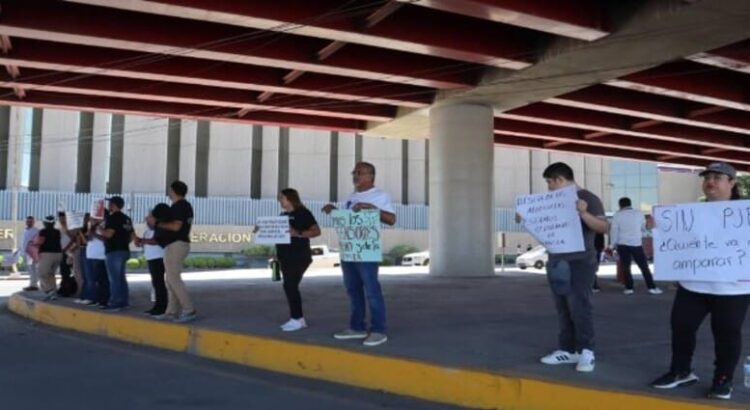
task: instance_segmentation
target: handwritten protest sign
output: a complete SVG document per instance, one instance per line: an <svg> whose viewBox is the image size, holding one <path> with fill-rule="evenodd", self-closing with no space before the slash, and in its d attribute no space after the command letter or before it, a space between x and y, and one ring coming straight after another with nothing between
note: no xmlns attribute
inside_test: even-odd
<svg viewBox="0 0 750 410"><path fill-rule="evenodd" d="M353 262L382 262L382 248L380 232L380 213L376 210L365 210L357 212L346 210L335 210L331 213L333 221L333 225L336 230L339 239L340 255L342 261Z"/></svg>
<svg viewBox="0 0 750 410"><path fill-rule="evenodd" d="M98 219L103 219L105 212L105 205L104 200L93 200L91 206L90 210L90 214L91 218Z"/></svg>
<svg viewBox="0 0 750 410"><path fill-rule="evenodd" d="M660 280L713 281L722 282L732 282L740 280L750 280L750 200L684 204L654 207L653 212L655 227L653 231L655 277Z"/></svg>
<svg viewBox="0 0 750 410"><path fill-rule="evenodd" d="M576 209L577 193L577 187L575 185L546 193L520 196L516 200L516 211L523 217L523 224L529 233L551 253L562 253L579 252L585 250L580 217Z"/></svg>
<svg viewBox="0 0 750 410"><path fill-rule="evenodd" d="M83 228L84 222L84 213L74 212L65 212L66 218L67 229L70 230L80 229Z"/></svg>
<svg viewBox="0 0 750 410"><path fill-rule="evenodd" d="M272 217L259 217L256 221L256 226L258 227L258 231L255 235L255 243L260 244L288 244L291 242L290 233L289 216L274 216Z"/></svg>

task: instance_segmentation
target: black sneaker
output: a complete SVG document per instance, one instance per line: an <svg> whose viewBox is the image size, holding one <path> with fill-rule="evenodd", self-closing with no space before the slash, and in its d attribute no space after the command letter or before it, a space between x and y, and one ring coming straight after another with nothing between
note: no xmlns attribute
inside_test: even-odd
<svg viewBox="0 0 750 410"><path fill-rule="evenodd" d="M658 389L670 389L683 386L691 385L696 383L700 380L693 372L683 373L678 373L670 371L670 372L658 378L651 383L651 387Z"/></svg>
<svg viewBox="0 0 750 410"><path fill-rule="evenodd" d="M711 388L708 394L709 399L710 398L728 400L730 399L733 391L733 386L731 381L726 377L721 377L721 378L714 380Z"/></svg>
<svg viewBox="0 0 750 410"><path fill-rule="evenodd" d="M39 290L39 288L35 286L28 286L21 289L24 291L35 291Z"/></svg>

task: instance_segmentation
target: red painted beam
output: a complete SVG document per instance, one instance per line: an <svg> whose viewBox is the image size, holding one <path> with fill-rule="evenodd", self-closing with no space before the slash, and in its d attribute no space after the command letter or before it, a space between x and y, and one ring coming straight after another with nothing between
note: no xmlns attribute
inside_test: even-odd
<svg viewBox="0 0 750 410"><path fill-rule="evenodd" d="M597 85L545 100L547 103L607 113L623 115L651 120L675 123L684 125L745 134L750 135L750 117L746 112L696 103L689 103L684 100L601 85Z"/></svg>
<svg viewBox="0 0 750 410"><path fill-rule="evenodd" d="M675 124L665 123L638 130L631 129L631 125L636 122L635 118L544 103L537 103L530 105L495 115L496 117L559 126L568 127L591 131L586 137L591 139L612 134L627 135L646 138L673 143L679 143L688 141L693 144L715 148L724 148L746 152L750 152L750 147L746 135L713 130L703 129Z"/></svg>
<svg viewBox="0 0 750 410"><path fill-rule="evenodd" d="M619 159L637 160L651 162L661 162L684 165L697 166L706 166L709 162L692 158L677 158L667 159L663 161L659 160L659 155L621 149L595 147L577 144L567 144L551 148L545 148L545 141L541 139L534 139L512 136L500 135L496 135L494 141L496 145L505 146L516 148L524 148L538 150L556 151L588 155L593 155ZM730 162L737 170L744 171L748 171L750 167L744 164L739 164Z"/></svg>
<svg viewBox="0 0 750 410"><path fill-rule="evenodd" d="M396 107L356 102L352 102L278 94L261 102L257 92L205 86L169 83L104 76L82 76L75 74L33 69L24 69L22 75L16 78L0 74L0 87L18 87L32 91L41 91L155 101L214 106L241 109L248 111L267 111L354 119L366 121L387 121L394 118L396 111Z"/></svg>
<svg viewBox="0 0 750 410"><path fill-rule="evenodd" d="M689 61L682 61L661 66L626 76L620 79L610 81L606 83L612 86L650 93L668 96L701 103L746 111L750 111L750 102L747 97L750 86L750 76L727 70L723 70Z"/></svg>
<svg viewBox="0 0 750 410"><path fill-rule="evenodd" d="M15 38L13 42L14 48L6 55L0 54L0 63L38 69L110 76L185 84L192 84L243 90L289 94L310 97L355 101L419 108L429 106L435 91L429 88L384 82L366 81L344 77L310 73L294 82L293 86L284 84L282 79L287 72L282 69L255 66L233 63L219 63L209 60L181 57L162 59L157 55L128 51Z"/></svg>
<svg viewBox="0 0 750 410"><path fill-rule="evenodd" d="M359 132L364 130L365 122L357 120L304 115L265 111L251 112L241 118L238 117L236 109L220 107L209 107L202 105L182 104L92 96L83 96L79 94L49 93L41 91L36 91L27 95L23 100L19 100L15 97L6 93L0 95L0 105L21 106L105 112L135 115L153 116L199 120L232 122L330 130L335 130L349 132Z"/></svg>
<svg viewBox="0 0 750 410"><path fill-rule="evenodd" d="M136 0L115 2L106 0L73 0L73 2L115 8L123 10L162 15L262 30L290 32L298 36L303 36L450 59L511 69L521 69L532 65L534 55L528 52L535 48L535 33L487 21L403 4L396 10L387 2L379 4L371 1L348 2L336 0L313 0L235 1L193 0Z"/></svg>
<svg viewBox="0 0 750 410"><path fill-rule="evenodd" d="M517 26L581 40L591 41L599 39L609 34L604 19L603 3L595 0L572 1L517 0L420 0L414 4L421 6Z"/></svg>
<svg viewBox="0 0 750 410"><path fill-rule="evenodd" d="M732 161L750 165L750 152L727 151L718 156L704 153L701 147L687 142L665 144L661 141L618 134L613 134L593 139L586 139L578 129L554 126L497 118L494 122L494 132L497 134L548 140L543 147L548 148L565 144L574 144L607 148L626 149L630 151L689 158L693 158L705 161Z"/></svg>
<svg viewBox="0 0 750 410"><path fill-rule="evenodd" d="M360 45L350 45L324 61L317 61L313 56L329 42L325 40L289 34L280 34L212 23L47 0L4 1L0 23L0 34L73 44L86 45L177 56L186 56L211 60L264 66L372 80L446 89L469 88L478 82L483 66L465 63L460 65L458 61Z"/></svg>
<svg viewBox="0 0 750 410"><path fill-rule="evenodd" d="M728 46L687 57L691 61L740 72L750 75L750 39L745 41L733 44Z"/></svg>

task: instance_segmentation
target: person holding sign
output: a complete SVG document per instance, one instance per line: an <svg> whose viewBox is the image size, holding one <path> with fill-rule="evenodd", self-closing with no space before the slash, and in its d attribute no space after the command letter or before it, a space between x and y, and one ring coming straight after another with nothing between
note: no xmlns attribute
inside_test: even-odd
<svg viewBox="0 0 750 410"><path fill-rule="evenodd" d="M287 217L290 228L290 244L276 244L276 253L280 266L283 278L283 285L290 311L290 319L279 327L286 332L296 331L307 327L302 310L302 299L299 289L299 285L305 272L312 262L312 255L310 247L310 238L320 237L321 231L313 215L303 204L298 193L295 189L288 188L282 190L277 198L284 212L280 215Z"/></svg>
<svg viewBox="0 0 750 410"><path fill-rule="evenodd" d="M681 279L673 304L671 314L671 338L672 354L670 371L652 382L652 387L659 389L669 389L696 383L700 379L692 371L692 358L696 343L696 333L706 316L711 314L711 327L714 339L715 351L715 367L712 386L708 393L709 398L730 399L733 391L732 380L742 349L742 329L750 301L750 282L691 281ZM710 164L699 176L703 177L702 188L707 202L736 200L741 198L736 183L736 170L728 164L720 162ZM659 224L653 227L659 230Z"/></svg>
<svg viewBox="0 0 750 410"><path fill-rule="evenodd" d="M135 237L131 218L122 212L124 205L124 199L119 196L112 196L108 202L108 208L109 214L105 217L104 224L96 233L104 242L105 248L105 260L109 284L109 299L106 306L100 307L104 310L118 312L129 306L129 289L126 274L126 263L130 256L130 243Z"/></svg>
<svg viewBox="0 0 750 410"><path fill-rule="evenodd" d="M598 264L595 246L595 234L606 233L609 227L601 200L590 191L577 187L572 168L563 162L550 164L542 173L550 192L575 187L577 196L575 206L578 214L575 223L580 220L583 238L583 250L563 253L550 252L547 267L547 274L552 290L560 327L558 340L559 348L550 354L541 358L541 362L548 365L575 364L578 371L585 372L592 372L595 366L594 347L594 334L591 295ZM523 220L518 213L515 218L519 224Z"/></svg>
<svg viewBox="0 0 750 410"><path fill-rule="evenodd" d="M334 338L341 340L356 339L364 339L363 344L367 346L376 346L387 342L386 329L386 312L384 299L378 277L379 262L348 262L342 261L341 266L344 278L344 282L350 301L350 319L349 328L334 334ZM351 194L346 203L346 209L356 212L364 210L378 210L380 217L380 222L390 225L395 225L396 217L391 198L388 193L374 186L376 171L374 165L366 162L358 162L352 174L355 192ZM370 307L371 323L369 334L365 322L366 304ZM323 213L330 214L336 207L332 204L328 204L322 208Z"/></svg>

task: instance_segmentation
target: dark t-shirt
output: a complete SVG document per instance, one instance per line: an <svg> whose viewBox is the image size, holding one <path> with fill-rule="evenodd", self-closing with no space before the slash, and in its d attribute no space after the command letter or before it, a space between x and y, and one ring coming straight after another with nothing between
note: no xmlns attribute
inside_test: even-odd
<svg viewBox="0 0 750 410"><path fill-rule="evenodd" d="M121 212L116 212L107 216L105 220L104 229L107 230L111 229L114 230L114 235L110 238L105 240L105 252L108 253L116 251L129 251L129 245L132 238L133 226L132 221L130 217Z"/></svg>
<svg viewBox="0 0 750 410"><path fill-rule="evenodd" d="M171 216L173 221L182 221L182 226L179 231L175 232L174 238L169 243L177 241L190 242L190 233L193 221L194 214L193 213L193 209L190 203L187 200L183 199L172 204L171 209Z"/></svg>
<svg viewBox="0 0 750 410"><path fill-rule="evenodd" d="M279 260L284 261L303 263L312 261L312 258L309 238L305 238L291 237L291 244L276 244L276 252ZM290 227L299 232L305 231L318 224L311 212L305 208L299 208L292 212L285 212L280 215L284 216L288 216L290 221Z"/></svg>
<svg viewBox="0 0 750 410"><path fill-rule="evenodd" d="M582 218L581 221L585 251L581 252L577 252L554 254L549 254L550 261L559 260L577 260L589 257L596 257L595 237L597 233L587 227ZM605 218L605 212L601 200L593 193L585 189L577 190L577 197L587 203L587 212L595 216Z"/></svg>
<svg viewBox="0 0 750 410"><path fill-rule="evenodd" d="M50 229L43 229L39 232L38 236L45 238L44 243L40 246L39 253L62 253L61 238L61 232L57 229L52 228Z"/></svg>

